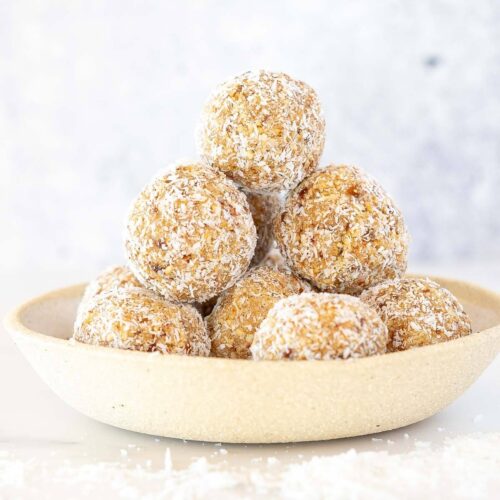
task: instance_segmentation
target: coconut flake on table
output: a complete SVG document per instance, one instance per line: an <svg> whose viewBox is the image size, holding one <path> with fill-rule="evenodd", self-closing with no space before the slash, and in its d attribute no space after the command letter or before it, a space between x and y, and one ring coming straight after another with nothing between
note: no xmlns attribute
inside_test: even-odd
<svg viewBox="0 0 500 500"><path fill-rule="evenodd" d="M294 463L284 463L271 456L266 462L255 458L243 467L210 464L205 458L196 459L186 468L178 470L173 467L170 449L166 450L163 469L155 470L138 465L133 467L122 462L104 462L92 464L73 464L67 460L58 463L53 460L19 459L11 454L0 453L0 491L8 498L39 498L45 491L56 492L61 497L118 496L122 498L134 498L140 495L151 499L174 498L232 498L237 495L252 499L261 495L294 499L325 498L416 499L446 495L446 499L471 498L496 498L500 487L500 433L478 433L445 440L441 447L417 447L408 453L390 453L386 451L358 452L354 449L335 455L314 457Z"/></svg>

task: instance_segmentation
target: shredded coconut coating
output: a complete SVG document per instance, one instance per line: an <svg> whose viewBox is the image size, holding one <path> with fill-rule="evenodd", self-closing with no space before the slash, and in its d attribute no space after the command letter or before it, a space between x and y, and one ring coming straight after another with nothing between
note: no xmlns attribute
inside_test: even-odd
<svg viewBox="0 0 500 500"><path fill-rule="evenodd" d="M125 246L130 267L138 279L147 287L165 297L180 302L204 302L217 295L230 286L246 271L254 254L256 242L256 231L246 196L225 175L211 168L198 164L184 164L173 167L163 175L156 178L143 190L135 201L129 214L126 227Z"/></svg>
<svg viewBox="0 0 500 500"><path fill-rule="evenodd" d="M252 269L232 287L222 294L212 312L206 319L207 328L212 341L212 347L211 354L216 357L237 358L251 358L250 348L256 331L272 307L282 298L301 293L309 289L308 285L288 272L268 267L262 266Z"/></svg>
<svg viewBox="0 0 500 500"><path fill-rule="evenodd" d="M116 288L127 288L142 287L141 283L140 283L130 270L125 266L115 266L107 269L87 285L77 311L77 316L84 314L85 309L92 298L100 294L108 292Z"/></svg>
<svg viewBox="0 0 500 500"><path fill-rule="evenodd" d="M386 327L375 311L354 296L325 293L305 293L280 300L270 311L255 335L251 350L254 360L319 360L356 358L385 353L388 336Z"/></svg>
<svg viewBox="0 0 500 500"><path fill-rule="evenodd" d="M141 287L141 284L127 266L114 266L107 269L87 285L81 302L84 303L93 297L112 290L116 288L128 288Z"/></svg>
<svg viewBox="0 0 500 500"><path fill-rule="evenodd" d="M470 321L462 306L449 290L428 279L403 278L385 282L365 291L359 298L376 310L388 328L389 334L388 351L399 351L425 345L437 343L468 335L472 330Z"/></svg>
<svg viewBox="0 0 500 500"><path fill-rule="evenodd" d="M218 87L209 99L203 110L197 134L197 144L200 156L206 162L225 172L228 176L246 188L259 191L279 191L291 189L316 168L323 150L325 138L325 123L321 106L315 91L308 85L283 73L260 70L247 72L228 81Z"/></svg>
<svg viewBox="0 0 500 500"><path fill-rule="evenodd" d="M280 200L278 195L273 193L264 194L246 191L247 198L250 208L257 233L257 242L254 255L250 266L256 266L265 258L269 251L274 240L273 237L272 222L280 207Z"/></svg>
<svg viewBox="0 0 500 500"><path fill-rule="evenodd" d="M84 343L115 348L150 352L157 351L161 353L208 356L210 351L210 341L203 320L195 308L189 305L170 302L143 288L121 288L102 293L90 299L86 308L77 319L74 329L74 339Z"/></svg>
<svg viewBox="0 0 500 500"><path fill-rule="evenodd" d="M402 215L381 186L356 167L331 165L314 173L306 179L288 195L281 213L276 217L274 225L275 237L281 252L292 270L322 291L358 295L365 289L388 279L400 277L406 269L409 237Z"/></svg>

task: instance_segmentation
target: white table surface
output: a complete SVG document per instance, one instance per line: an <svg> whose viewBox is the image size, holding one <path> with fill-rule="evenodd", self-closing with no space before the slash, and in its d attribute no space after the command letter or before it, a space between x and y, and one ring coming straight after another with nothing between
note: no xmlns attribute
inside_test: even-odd
<svg viewBox="0 0 500 500"><path fill-rule="evenodd" d="M40 380L2 328L0 332L0 498L91 498L147 497L152 479L148 474L163 470L171 456L172 468L178 475L201 456L222 471L238 466L242 475L260 471L272 478L274 467L280 467L310 459L314 456L331 456L354 449L358 452L386 450L390 453L402 453L415 448L415 443L428 442L437 446L446 438L480 432L489 433L500 431L500 355L479 379L463 396L434 417L406 428L376 435L327 442L284 445L218 445L154 437L121 430L93 421L67 406ZM36 275L16 275L0 277L0 312L2 316L20 301L53 288L84 280L89 277L75 272L56 273L47 271ZM469 280L500 291L500 263L414 266L412 270ZM104 480L102 474L88 479L89 488L81 475L86 468L103 462L115 463L122 467L147 471L148 481L144 484L139 481L135 489L123 484L114 485L112 475ZM60 474L64 466L78 470L79 476L72 487L51 479L51 474ZM239 483L234 489L212 494L214 498L224 498L237 494L253 498L259 491ZM177 497L196 496L192 490L177 490ZM18 480L11 479L18 473ZM500 492L500 469L498 487Z"/></svg>

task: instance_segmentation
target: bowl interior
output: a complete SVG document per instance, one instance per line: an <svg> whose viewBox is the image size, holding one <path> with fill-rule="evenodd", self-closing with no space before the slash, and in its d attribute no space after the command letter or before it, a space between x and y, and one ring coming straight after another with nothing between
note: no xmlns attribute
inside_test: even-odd
<svg viewBox="0 0 500 500"><path fill-rule="evenodd" d="M85 288L84 284L70 287L55 293L50 293L44 296L42 300L34 300L30 302L23 308L19 312L19 321L27 328L41 334L61 339L68 339L72 336L74 323L77 309Z"/></svg>

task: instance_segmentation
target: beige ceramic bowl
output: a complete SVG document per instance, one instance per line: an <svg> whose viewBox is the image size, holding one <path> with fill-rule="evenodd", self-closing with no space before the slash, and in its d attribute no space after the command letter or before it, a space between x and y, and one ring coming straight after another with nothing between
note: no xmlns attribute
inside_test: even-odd
<svg viewBox="0 0 500 500"><path fill-rule="evenodd" d="M122 428L150 434L198 440L243 443L262 443L322 440L368 434L398 428L427 418L451 403L469 387L493 359L500 348L500 296L470 284L437 278L438 282L451 290L462 302L472 319L474 334L464 338L408 351L348 361L274 361L260 362L154 354L113 349L69 342L77 306L84 289L83 285L61 289L36 298L22 305L7 317L6 326L15 342L44 381L68 404L92 418Z"/></svg>

